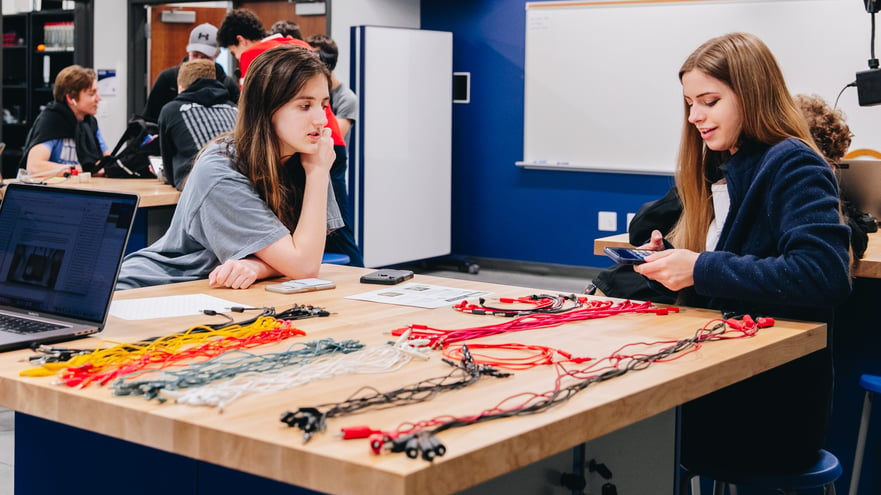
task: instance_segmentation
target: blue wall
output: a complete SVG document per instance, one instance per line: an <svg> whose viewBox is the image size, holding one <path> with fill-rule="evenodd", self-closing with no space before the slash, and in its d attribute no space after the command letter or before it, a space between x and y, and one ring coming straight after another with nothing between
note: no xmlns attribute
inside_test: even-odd
<svg viewBox="0 0 881 495"><path fill-rule="evenodd" d="M596 267L610 266L607 258L593 255L593 238L625 232L626 213L636 211L640 205L663 195L672 184L672 177L578 172L526 170L514 165L523 157L525 14L525 0L421 0L421 25L423 29L453 32L453 71L471 73L471 104L453 104L452 250L456 255ZM597 211L614 211L618 213L618 231L601 233L597 227ZM577 63L578 47L573 47L573 63ZM639 108L631 108L635 118L639 118ZM633 144L639 146L638 137Z"/></svg>

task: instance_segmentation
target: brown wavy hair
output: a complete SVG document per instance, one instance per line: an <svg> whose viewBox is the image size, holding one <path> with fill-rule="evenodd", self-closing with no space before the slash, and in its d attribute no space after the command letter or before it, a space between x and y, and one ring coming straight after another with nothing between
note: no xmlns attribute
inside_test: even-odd
<svg viewBox="0 0 881 495"><path fill-rule="evenodd" d="M804 115L815 143L826 159L831 164L835 164L843 158L850 146L853 135L849 127L845 122L846 118L842 110L832 109L822 97L815 95L798 94L794 96L794 101Z"/></svg>

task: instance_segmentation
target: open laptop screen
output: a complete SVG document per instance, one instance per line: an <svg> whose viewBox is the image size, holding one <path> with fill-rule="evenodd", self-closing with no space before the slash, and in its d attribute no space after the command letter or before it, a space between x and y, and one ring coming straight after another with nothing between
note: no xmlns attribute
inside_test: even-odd
<svg viewBox="0 0 881 495"><path fill-rule="evenodd" d="M872 215L877 219L881 219L881 160L868 158L844 160L837 165L840 190L842 198L850 202L857 208Z"/></svg>
<svg viewBox="0 0 881 495"><path fill-rule="evenodd" d="M104 324L138 201L136 195L31 185L10 184L0 204L0 305L45 314L50 314Z"/></svg>

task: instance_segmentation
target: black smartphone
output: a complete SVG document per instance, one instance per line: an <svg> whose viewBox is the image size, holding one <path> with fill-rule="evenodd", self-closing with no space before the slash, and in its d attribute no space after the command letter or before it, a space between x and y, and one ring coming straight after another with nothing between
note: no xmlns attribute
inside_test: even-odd
<svg viewBox="0 0 881 495"><path fill-rule="evenodd" d="M644 249L620 248L604 247L604 253L615 261L620 264L640 264L645 262L644 258L654 253L656 251Z"/></svg>
<svg viewBox="0 0 881 495"><path fill-rule="evenodd" d="M377 271L363 275L360 279L360 283L367 283L389 285L394 285L409 279L413 278L414 274L411 270L387 269L381 269Z"/></svg>

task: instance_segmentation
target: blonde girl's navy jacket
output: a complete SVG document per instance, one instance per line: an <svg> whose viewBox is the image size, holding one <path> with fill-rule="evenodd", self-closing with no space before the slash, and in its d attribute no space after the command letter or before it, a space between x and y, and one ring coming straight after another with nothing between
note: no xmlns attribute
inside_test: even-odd
<svg viewBox="0 0 881 495"><path fill-rule="evenodd" d="M731 206L715 251L701 253L694 268L695 289L701 306L720 309L810 320L829 321L829 311L847 297L850 291L849 257L850 229L840 221L838 189L832 169L824 160L801 141L790 138L772 146L748 143L729 159L725 171Z"/></svg>
<svg viewBox="0 0 881 495"><path fill-rule="evenodd" d="M840 222L838 211L838 189L831 167L805 144L794 138L771 146L749 142L730 158L724 171L732 204L715 251L701 253L694 268L694 298L689 304L738 313L832 323L835 307L850 293L849 254L849 228ZM830 350L826 348L688 403L682 407L682 465L695 472L720 467L730 470L778 472L803 468L816 461L816 452L822 447L831 406L833 369ZM773 327L760 332L774 332Z"/></svg>

